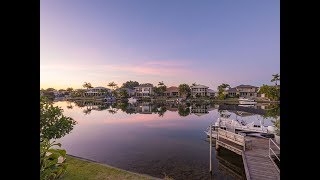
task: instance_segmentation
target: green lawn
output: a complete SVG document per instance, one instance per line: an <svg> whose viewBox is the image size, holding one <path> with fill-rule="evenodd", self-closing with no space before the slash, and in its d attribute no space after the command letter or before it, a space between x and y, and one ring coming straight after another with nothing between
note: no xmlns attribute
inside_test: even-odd
<svg viewBox="0 0 320 180"><path fill-rule="evenodd" d="M62 179L67 180L106 180L108 179L113 180L115 179L120 180L124 180L128 179L133 180L138 180L157 179L146 175L141 175L134 173L122 170L116 168L101 164L88 161L76 158L69 156L67 156L66 162L68 165L66 174L64 175Z"/></svg>

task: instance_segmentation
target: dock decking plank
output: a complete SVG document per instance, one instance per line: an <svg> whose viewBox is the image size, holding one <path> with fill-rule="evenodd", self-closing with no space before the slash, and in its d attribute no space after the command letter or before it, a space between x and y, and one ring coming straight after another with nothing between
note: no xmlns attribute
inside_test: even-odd
<svg viewBox="0 0 320 180"><path fill-rule="evenodd" d="M269 157L269 139L267 138L263 138L246 136L245 139L247 140L251 140L252 144L252 148L251 149L247 149L241 153L239 154L245 157L245 162L243 162L247 164L244 165L249 173L246 173L247 179L254 180L256 179L261 180L268 180L270 179L275 180L280 179L280 174L275 166ZM226 139L224 138L220 138L219 141L216 141L217 145L220 141L226 145L222 147L224 147L232 151L234 151L234 148L238 150L244 149L241 146ZM274 150L277 148L272 148L276 154L280 154L280 150ZM273 144L271 147L275 147Z"/></svg>

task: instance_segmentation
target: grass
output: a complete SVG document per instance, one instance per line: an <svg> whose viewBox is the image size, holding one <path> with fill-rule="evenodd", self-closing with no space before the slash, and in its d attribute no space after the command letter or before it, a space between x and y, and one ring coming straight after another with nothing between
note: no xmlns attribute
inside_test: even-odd
<svg viewBox="0 0 320 180"><path fill-rule="evenodd" d="M133 180L137 180L158 179L145 175L143 175L119 169L106 165L84 160L70 156L67 156L66 162L68 165L66 174L64 175L62 179L65 180L115 180L113 179L126 180L128 179Z"/></svg>

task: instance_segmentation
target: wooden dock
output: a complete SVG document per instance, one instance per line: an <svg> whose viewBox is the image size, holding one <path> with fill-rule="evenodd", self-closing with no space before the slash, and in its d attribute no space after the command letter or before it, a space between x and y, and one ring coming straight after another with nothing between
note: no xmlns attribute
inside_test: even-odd
<svg viewBox="0 0 320 180"><path fill-rule="evenodd" d="M271 147L275 154L280 154L280 150L276 150L276 145L270 143L268 138L263 138L246 136L242 136L222 129L218 129L218 134L216 142L216 149L218 150L220 146L225 148L238 154L242 156L247 180L275 180L280 179L280 171L275 164L269 157L269 142Z"/></svg>

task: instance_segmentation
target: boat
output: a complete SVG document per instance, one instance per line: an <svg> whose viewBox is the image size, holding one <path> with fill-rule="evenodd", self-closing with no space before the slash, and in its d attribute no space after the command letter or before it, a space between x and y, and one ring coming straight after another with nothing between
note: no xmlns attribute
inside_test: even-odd
<svg viewBox="0 0 320 180"><path fill-rule="evenodd" d="M250 99L241 97L239 99L239 104L246 105L250 105L258 103L253 99Z"/></svg>
<svg viewBox="0 0 320 180"><path fill-rule="evenodd" d="M128 103L132 104L137 102L138 99L134 97L130 97L132 98L128 98Z"/></svg>
<svg viewBox="0 0 320 180"><path fill-rule="evenodd" d="M254 107L256 105L254 104L240 104L237 106L246 107Z"/></svg>
<svg viewBox="0 0 320 180"><path fill-rule="evenodd" d="M243 122L245 121L241 121L230 119L232 118L219 117L216 122L212 125L212 137L215 138L217 137L217 129L219 128L230 131L240 134L244 135L249 134L256 133L260 133L264 135L267 134L273 134L272 127L270 126L263 126L260 120L260 125L255 125L254 122L248 123ZM210 125L205 132L209 138L210 134Z"/></svg>

